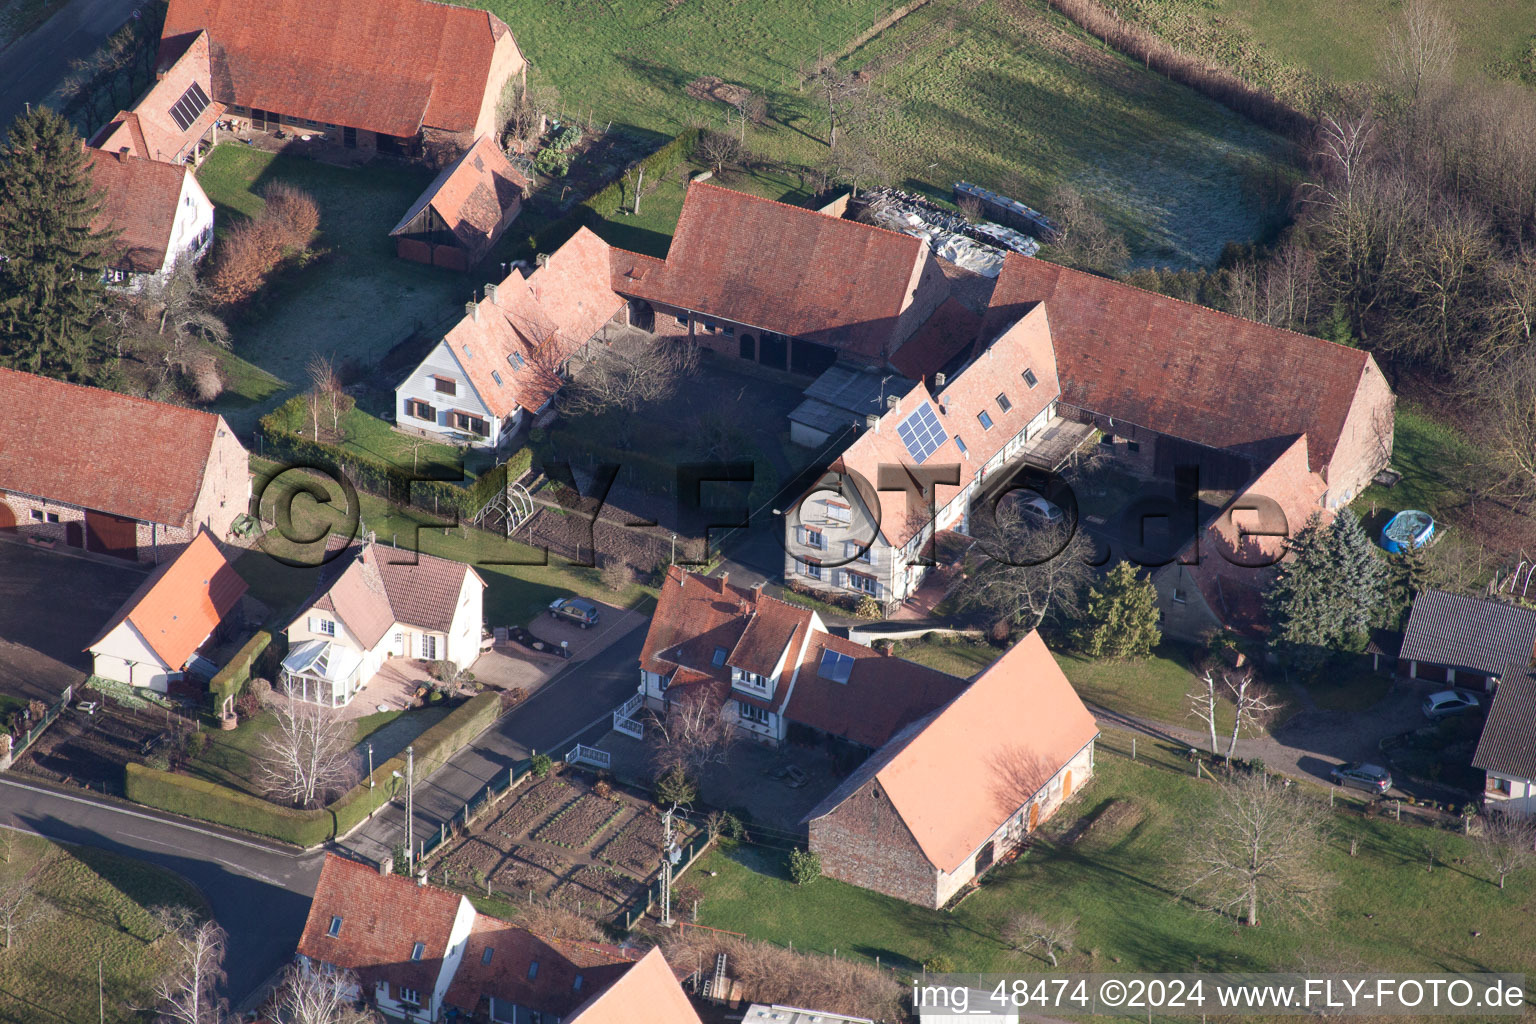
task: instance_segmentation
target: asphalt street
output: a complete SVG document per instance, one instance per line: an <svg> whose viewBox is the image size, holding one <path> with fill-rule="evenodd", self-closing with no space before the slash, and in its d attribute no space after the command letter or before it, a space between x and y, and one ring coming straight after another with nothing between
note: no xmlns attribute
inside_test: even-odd
<svg viewBox="0 0 1536 1024"><path fill-rule="evenodd" d="M91 53L109 36L131 18L138 0L71 0L45 23L0 51L0 131L22 110L27 102L40 103L52 95L68 73L70 63Z"/></svg>
<svg viewBox="0 0 1536 1024"><path fill-rule="evenodd" d="M0 822L56 840L94 847L134 857L173 870L197 886L228 935L225 965L228 976L226 988L234 1003L242 1000L292 957L306 917L324 854L319 852L299 856L289 850L131 809L37 786L10 776L0 778Z"/></svg>
<svg viewBox="0 0 1536 1024"><path fill-rule="evenodd" d="M590 659L568 666L444 765L428 773L419 762L415 794L414 830L419 841L461 812L464 805L494 777L505 775L515 763L539 751L559 759L578 739L591 742L609 731L612 711L635 693L639 682L638 661L649 619L612 638L608 646ZM403 793L342 841L342 847L369 861L378 862L404 839L406 813Z"/></svg>

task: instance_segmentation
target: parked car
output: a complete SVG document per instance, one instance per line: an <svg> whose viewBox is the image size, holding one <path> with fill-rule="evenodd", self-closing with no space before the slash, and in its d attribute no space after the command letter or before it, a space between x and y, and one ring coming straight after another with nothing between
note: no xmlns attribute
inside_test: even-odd
<svg viewBox="0 0 1536 1024"><path fill-rule="evenodd" d="M549 605L549 613L552 618L563 619L574 623L584 630L599 622L599 608L596 603L584 598L572 597L557 599Z"/></svg>
<svg viewBox="0 0 1536 1024"><path fill-rule="evenodd" d="M1330 774L1330 778L1333 783L1343 787L1361 789L1379 796L1385 795L1392 786L1393 782L1391 775L1386 769L1376 765L1361 763L1348 763L1335 767Z"/></svg>
<svg viewBox="0 0 1536 1024"><path fill-rule="evenodd" d="M76 703L76 709L80 712L87 715L94 715L100 709L100 701L83 700Z"/></svg>
<svg viewBox="0 0 1536 1024"><path fill-rule="evenodd" d="M1064 520L1064 514L1060 507L1047 499L1031 492L1021 492L1017 500L1017 509L1027 522L1037 525L1057 526Z"/></svg>
<svg viewBox="0 0 1536 1024"><path fill-rule="evenodd" d="M1427 718L1437 719L1464 711L1477 709L1481 706L1477 695L1467 690L1453 689L1430 694L1423 702L1422 709Z"/></svg>

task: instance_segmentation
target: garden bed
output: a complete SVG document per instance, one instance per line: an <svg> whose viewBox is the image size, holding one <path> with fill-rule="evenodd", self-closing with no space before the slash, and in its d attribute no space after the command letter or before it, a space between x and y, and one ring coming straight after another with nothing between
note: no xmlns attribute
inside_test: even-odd
<svg viewBox="0 0 1536 1024"><path fill-rule="evenodd" d="M619 801L589 792L581 796L535 832L532 837L539 841L584 851L596 837L623 813L625 806Z"/></svg>
<svg viewBox="0 0 1536 1024"><path fill-rule="evenodd" d="M596 852L600 858L620 869L644 877L659 869L664 833L662 822L653 813L637 814Z"/></svg>

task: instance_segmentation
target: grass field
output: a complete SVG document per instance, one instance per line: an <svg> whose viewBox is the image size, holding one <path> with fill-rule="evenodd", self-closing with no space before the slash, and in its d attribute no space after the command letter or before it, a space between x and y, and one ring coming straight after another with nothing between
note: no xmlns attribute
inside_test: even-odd
<svg viewBox="0 0 1536 1024"><path fill-rule="evenodd" d="M910 968L941 954L963 971L1038 973L1049 969L1044 960L1008 950L998 937L1010 916L1026 909L1077 923L1073 949L1061 960L1060 971L1220 971L1297 969L1304 961L1358 964L1360 970L1536 970L1536 921L1527 908L1531 872L1501 893L1476 864L1467 839L1455 834L1339 812L1321 869L1338 884L1321 921L1287 921L1274 914L1258 928L1241 928L1178 897L1175 870L1183 839L1195 825L1212 783L1192 778L1177 760L1133 762L1101 750L1094 780L1048 825L1046 836L1017 861L994 870L980 889L951 913L929 911L825 878L800 888L789 882L779 854L749 846L707 854L688 881L703 888L699 922L784 944ZM1096 818L1095 824L1072 843L1061 839L1076 821ZM1425 840L1443 844L1434 871L1426 871ZM1349 856L1350 839L1359 840L1358 856Z"/></svg>
<svg viewBox="0 0 1536 1024"><path fill-rule="evenodd" d="M214 203L221 226L258 214L265 204L259 193L270 182L284 180L313 194L321 213L319 247L326 252L315 264L277 279L256 301L255 305L231 324L234 354L258 369L235 373L226 365L235 393L215 404L214 410L225 414L238 431L250 430L261 415L303 386L306 362L317 353L370 367L413 331L449 317L475 285L465 276L396 259L388 232L433 176L427 169L379 162L362 168L343 168L304 158L272 155L238 143L220 144L199 169L199 181Z"/></svg>
<svg viewBox="0 0 1536 1024"><path fill-rule="evenodd" d="M1265 213L1253 187L1256 168L1267 167L1280 148L1272 137L1224 109L1089 42L1034 0L934 0L850 54L845 66L875 75L875 89L900 104L899 113L884 115L871 127L896 182L947 198L953 182L963 178L1017 191L1026 202L1043 203L1054 186L1069 181L1098 198L1142 262L1210 263L1227 240L1251 238L1262 229ZM569 116L671 133L695 123L718 124L723 107L687 96L686 85L709 74L754 89L769 101L769 120L747 131L747 145L766 165L812 167L826 160L827 119L812 89L801 87L800 72L824 53L838 53L892 9L886 0L760 0L751 4L604 4L589 0L485 0L484 5L508 22L544 81L557 87ZM653 251L672 228L665 220L682 188L673 183L634 222L612 219L613 241ZM726 182L733 187L795 202L811 183L782 171Z"/></svg>
<svg viewBox="0 0 1536 1024"><path fill-rule="evenodd" d="M618 594L603 585L596 569L571 565L562 559L476 529L441 526L429 511L392 508L384 499L360 492L360 530L374 531L380 543L390 543L471 564L486 581L484 611L487 624L525 624L543 612L554 598L575 593L624 607L634 607L653 598L653 590L636 582ZM254 597L276 609L294 609L313 591L318 570L284 564L270 554L314 564L320 544L300 546L273 536L269 548L245 554L236 565ZM335 483L327 485L333 499L323 505L306 495L293 500L294 536L323 538L327 531L346 529L346 498ZM266 486L276 464L253 458L253 490L268 508L285 491L297 485L287 476L277 479L272 490Z"/></svg>
<svg viewBox="0 0 1536 1024"><path fill-rule="evenodd" d="M84 847L61 846L33 836L14 834L10 854L0 866L0 880L5 884L29 874L35 883L40 914L17 933L15 944L0 955L0 1019L8 1021L97 1021L98 1013L97 970L101 967L106 1021L141 1021L144 1015L130 1007L151 1005L151 984L167 962L166 944L149 908L170 904L203 909L203 900L189 883L169 872L132 859Z"/></svg>

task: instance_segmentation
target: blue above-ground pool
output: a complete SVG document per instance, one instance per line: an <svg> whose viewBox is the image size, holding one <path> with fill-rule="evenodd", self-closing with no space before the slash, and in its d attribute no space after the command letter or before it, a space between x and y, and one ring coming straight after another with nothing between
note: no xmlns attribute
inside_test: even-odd
<svg viewBox="0 0 1536 1024"><path fill-rule="evenodd" d="M1423 546L1432 538L1435 530L1435 522L1428 513L1417 510L1406 510L1398 513L1382 528L1380 539L1381 546L1390 553L1398 553Z"/></svg>

